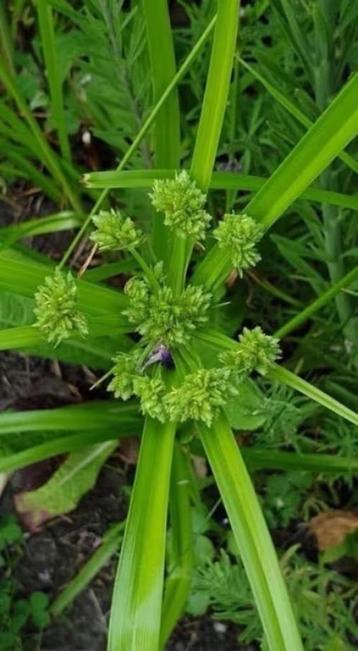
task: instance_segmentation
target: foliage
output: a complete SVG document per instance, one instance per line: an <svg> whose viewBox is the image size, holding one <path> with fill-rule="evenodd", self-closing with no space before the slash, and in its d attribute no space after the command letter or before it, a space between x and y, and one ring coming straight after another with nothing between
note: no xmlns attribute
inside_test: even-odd
<svg viewBox="0 0 358 651"><path fill-rule="evenodd" d="M38 513L45 508L51 515L71 508L93 481L118 438L142 431L142 441L115 584L108 645L109 651L158 651L185 608L195 557L190 502L207 518L206 497L191 465L192 454L206 454L212 473L201 484L217 483L243 564L234 562L225 554L199 569L201 592L216 611L241 623L244 638L275 651L302 651L295 619L299 620L305 648L325 648L324 636L340 642L352 626L342 615L350 590L337 574L292 556L281 563L294 599L290 602L262 511L272 527L285 527L305 511L313 476L301 469L333 473L338 463L340 475L349 481L354 464L353 426L358 423L356 412L358 343L354 302L358 278L351 266L357 247L357 228L351 212L357 204L352 200L358 77L350 74L354 67L357 7L352 3L323 0L315 4L292 0L239 4L238 0L180 4L187 20L178 26L163 0L122 1L90 0L75 6L65 0L14 3L0 11L0 81L4 92L0 104L0 172L6 200L42 191L60 212L0 230L1 350L15 348L106 372L94 381L94 391L105 379L115 398L59 409L0 415L1 467L9 471L60 453L71 453L44 487L20 498ZM21 240L25 236L74 229L79 229L57 265ZM250 455L260 467L285 471L256 479L260 499L244 464ZM166 525L169 513L171 573L166 573ZM322 605L314 622L318 590ZM79 174L86 169L84 184L78 184ZM224 532L217 526L217 538L223 542Z"/></svg>

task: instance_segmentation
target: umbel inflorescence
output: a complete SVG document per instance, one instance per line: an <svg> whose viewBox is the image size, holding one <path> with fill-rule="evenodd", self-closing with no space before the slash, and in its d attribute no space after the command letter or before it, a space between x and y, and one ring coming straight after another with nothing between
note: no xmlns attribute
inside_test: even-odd
<svg viewBox="0 0 358 651"><path fill-rule="evenodd" d="M218 355L216 368L203 368L199 359L195 360L194 366L168 373L160 362L165 359L180 358L182 351L189 352L192 338L210 324L210 316L214 307L212 295L201 285L190 283L179 293L172 288L166 278L162 261L149 266L141 251L145 242L144 235L132 219L115 210L102 210L91 218L95 228L89 237L102 252L125 252L133 256L142 270L127 281L124 290L128 303L122 314L128 321L128 329L138 334L140 338L129 353L118 353L113 361L112 376L108 388L115 396L124 400L134 397L139 399L142 413L163 421L183 422L187 420L201 421L209 426L229 399L239 391L240 383L254 370L266 374L279 355L278 340L264 334L259 326L252 330L244 329L237 343L232 342L232 349ZM156 180L149 196L155 209L164 215L164 224L178 237L195 243L204 241L212 218L205 208L206 198L186 171L181 171L174 179ZM77 285L71 274L57 270L35 294L37 326L48 341L57 344L68 338L88 335L87 320L78 309ZM212 233L224 255L241 275L260 259L256 246L263 234L261 226L247 214L226 214Z"/></svg>

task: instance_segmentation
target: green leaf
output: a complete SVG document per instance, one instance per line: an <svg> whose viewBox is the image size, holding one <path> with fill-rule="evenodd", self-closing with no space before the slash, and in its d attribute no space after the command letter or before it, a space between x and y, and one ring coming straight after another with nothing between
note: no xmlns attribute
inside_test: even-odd
<svg viewBox="0 0 358 651"><path fill-rule="evenodd" d="M31 531L36 531L43 523L56 516L73 510L83 495L94 486L99 472L103 464L117 446L117 442L108 441L100 445L72 453L47 482L36 490L15 494L15 501L16 509Z"/></svg>
<svg viewBox="0 0 358 651"><path fill-rule="evenodd" d="M269 371L268 376L269 377L291 387L321 405L350 422L358 426L358 414L347 407L327 394L283 367L274 364L274 367Z"/></svg>
<svg viewBox="0 0 358 651"><path fill-rule="evenodd" d="M136 474L118 568L115 582L110 621L108 651L158 651L159 641L164 575L166 526L170 473L173 451L175 428L172 424L161 424L157 421L147 419L144 428Z"/></svg>
<svg viewBox="0 0 358 651"><path fill-rule="evenodd" d="M121 426L132 428L133 434L141 422L136 404L125 404L120 401L97 401L49 409L11 412L0 412L0 436L11 433L20 432L53 431L57 432L62 431L74 432L110 429L120 431Z"/></svg>
<svg viewBox="0 0 358 651"><path fill-rule="evenodd" d="M177 622L183 613L190 591L194 563L192 520L190 504L191 477L188 466L188 461L180 448L176 445L174 452L172 470L170 499L169 506L171 531L170 546L170 555L167 579L165 585L160 642L160 648L164 647Z"/></svg>
<svg viewBox="0 0 358 651"><path fill-rule="evenodd" d="M56 42L52 8L48 0L37 0L36 4L39 24L39 34L41 41L46 69L46 77L50 92L51 108L52 117L57 130L61 152L64 158L70 162L71 158L64 108L64 102L60 69Z"/></svg>
<svg viewBox="0 0 358 651"><path fill-rule="evenodd" d="M119 548L125 523L121 523L112 525L104 535L100 546L96 550L85 564L81 568L78 573L66 586L55 599L51 605L50 610L52 617L58 617L88 585L108 562L111 557L116 553Z"/></svg>
<svg viewBox="0 0 358 651"><path fill-rule="evenodd" d="M291 605L271 539L254 489L234 437L225 418L221 416L211 428L200 427L200 438L206 453L227 512L246 572L250 583L269 647L271 651L303 651Z"/></svg>
<svg viewBox="0 0 358 651"><path fill-rule="evenodd" d="M289 154L262 188L249 203L246 208L246 212L257 219L266 227L271 226L284 212L321 173L338 154L355 136L358 130L358 74L354 74L337 96Z"/></svg>
<svg viewBox="0 0 358 651"><path fill-rule="evenodd" d="M238 430L243 430L254 431L263 425L265 421L265 417L262 413L262 405L263 397L262 393L254 383L250 379L240 383L239 392L237 396L226 403L224 410L229 423L232 428Z"/></svg>
<svg viewBox="0 0 358 651"><path fill-rule="evenodd" d="M147 189L151 188L155 179L175 178L175 169L151 169L151 170L107 171L90 173L86 175L86 185L90 188L134 188ZM261 177L231 172L219 172L213 171L209 187L211 189L241 190L254 191L258 190L266 184L269 179ZM358 197L322 189L318 188L310 188L301 194L300 199L304 199L317 202L358 210Z"/></svg>
<svg viewBox="0 0 358 651"><path fill-rule="evenodd" d="M37 629L42 629L48 626L50 622L50 618L48 610L49 600L48 596L44 592L34 591L30 596L29 600L31 611L31 618L34 625Z"/></svg>

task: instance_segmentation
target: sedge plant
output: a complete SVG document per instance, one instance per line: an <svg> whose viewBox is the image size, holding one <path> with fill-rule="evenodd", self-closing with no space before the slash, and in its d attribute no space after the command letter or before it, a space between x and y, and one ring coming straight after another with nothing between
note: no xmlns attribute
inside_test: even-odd
<svg viewBox="0 0 358 651"><path fill-rule="evenodd" d="M348 406L289 369L279 339L304 322L358 277L354 269L346 278L333 278L335 284L276 333L264 332L260 322L237 329L234 337L217 324L228 300L227 280L234 273L238 287L259 261L269 230L299 198L357 208L354 197L310 186L355 137L358 129L358 76L353 74L268 178L242 177L238 173L214 171L238 50L239 0L217 2L217 12L180 68L176 70L172 32L166 0L144 0L136 5L145 26L151 72L153 107L115 171L87 173L82 181L90 193L102 190L88 216L80 218L80 229L57 266L31 258L28 251L11 246L11 230L0 254L0 284L13 308L18 300L27 316L22 325L2 330L0 349L21 349L66 361L78 361L102 372L99 382L105 382L112 399L58 409L0 415L0 437L22 432L17 448L2 456L0 471L10 471L60 453L70 453L60 479L51 478L44 500L61 492L58 487L81 476L80 492L90 487L98 469L114 448L108 442L141 431L140 450L124 533L118 529L118 544L122 539L109 623L108 651L156 651L163 648L185 607L193 575L193 538L190 514L192 469L189 455L198 445L205 453L226 511L264 632L266 646L272 651L299 651L303 648L294 612L277 557L247 466L325 470L351 470L357 467L357 460L291 452L264 453L241 450L235 436L228 406L245 398L255 392L254 379L262 377L286 386L353 425L358 425L358 415ZM212 42L208 72L189 166L182 166L178 84L211 34ZM112 207L109 194L113 189L131 191L145 189L146 221L134 212ZM218 217L211 202L211 190L236 191L240 188L252 191L241 210L231 208ZM71 268L71 255L87 235L91 243L91 258L95 252L110 259L97 269L84 265L78 278ZM150 132L155 166L149 169L123 169ZM65 159L70 159L61 103L57 102L56 114L59 144ZM123 292L102 282L117 273L127 273ZM0 75L21 108L5 64ZM166 574L167 525L174 562ZM54 63L50 29L45 40L48 61ZM43 31L51 17L40 2L40 19ZM52 78L51 95L55 104L60 91L57 77ZM23 112L29 128L40 139L33 117ZM29 446L22 440L30 432L36 433Z"/></svg>

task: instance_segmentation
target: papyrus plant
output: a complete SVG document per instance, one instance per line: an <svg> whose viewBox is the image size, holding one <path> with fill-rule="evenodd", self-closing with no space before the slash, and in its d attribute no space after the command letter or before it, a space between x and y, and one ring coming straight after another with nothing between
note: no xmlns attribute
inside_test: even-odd
<svg viewBox="0 0 358 651"><path fill-rule="evenodd" d="M309 186L356 135L358 114L358 76L352 77L269 179L264 182L242 212L225 214L220 221L210 212L207 200L211 187L226 189L240 186L240 175L213 172L227 102L239 26L239 0L218 1L217 16L177 73L166 0L144 0L139 6L146 24L153 84L153 110L116 171L87 174L84 181L88 188L103 191L53 275L47 267L9 249L0 254L0 286L8 292L35 298L35 323L1 332L1 348L31 348L48 345L49 355L65 360L74 350L80 358L96 347L97 363L106 373L104 379L115 400L64 410L3 415L0 419L0 433L41 428L48 432L66 431L66 436L51 435L46 442L0 460L0 470L11 470L61 452L69 452L142 430L140 451L114 588L108 639L108 651L157 651L163 647L184 608L190 586L193 558L193 545L190 515L190 447L200 441L212 470L244 564L270 651L300 651L303 647L276 554L253 485L224 409L228 399L240 395L240 389L252 374L261 374L287 385L353 423L358 424L357 414L285 368L277 338L257 326L243 330L235 340L215 327L217 313L226 299L226 279L234 269L241 278L260 258L260 243L270 228L304 192L309 199ZM214 26L209 70L190 168L182 171L178 95L175 87ZM95 283L93 274L76 279L68 267L71 254L86 233L91 238L94 251L119 257L96 276L101 281L123 265L119 252L124 252L131 271L123 292ZM112 188L146 188L148 206L152 206L152 223L142 232L135 216L103 206ZM125 163L153 124L155 169L124 172ZM308 467L335 466L337 460L285 456L268 459L266 465ZM165 560L168 513L175 569L165 575ZM110 351L99 350L98 337L111 341ZM323 301L295 318L302 321L322 305ZM330 201L329 193L315 190L315 200ZM282 324L285 334L293 326Z"/></svg>

